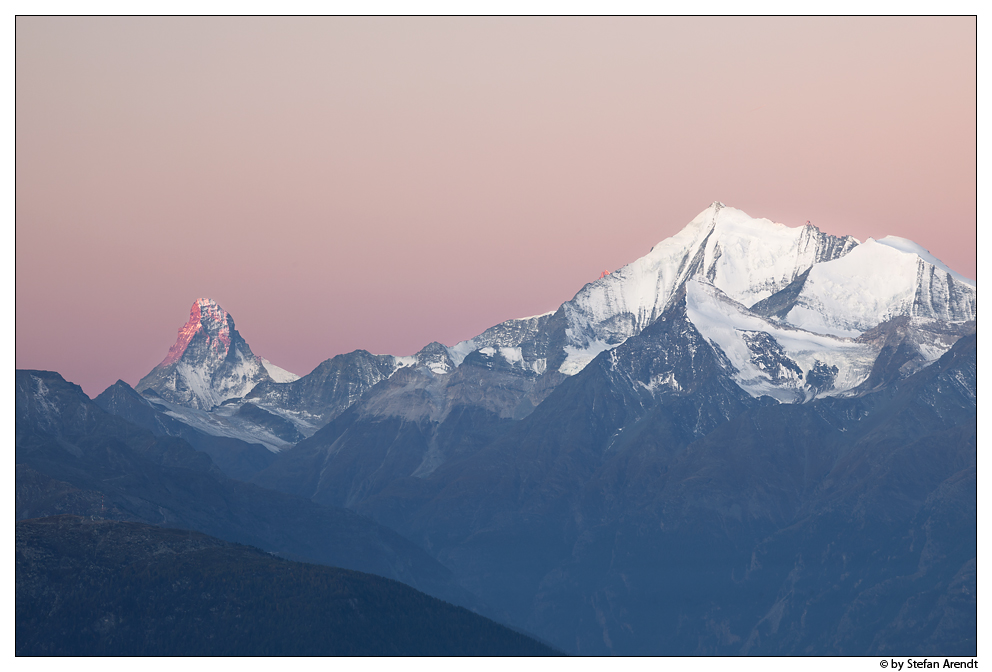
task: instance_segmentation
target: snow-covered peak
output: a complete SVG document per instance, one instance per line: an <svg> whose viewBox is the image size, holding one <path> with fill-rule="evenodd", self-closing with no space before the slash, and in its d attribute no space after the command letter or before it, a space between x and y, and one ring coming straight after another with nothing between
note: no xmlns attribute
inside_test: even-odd
<svg viewBox="0 0 992 672"><path fill-rule="evenodd" d="M756 219L739 210L716 202L697 216L677 234L659 243L645 256L585 286L572 300L564 305L568 323L566 352L574 363L567 366L569 373L595 350L617 345L642 330L659 316L675 292L690 278L702 276L727 296L749 307L783 289L818 262L839 258L857 246L858 241L850 237L839 238L822 233L814 226L789 227L766 219Z"/></svg>
<svg viewBox="0 0 992 672"><path fill-rule="evenodd" d="M678 234L661 242L647 255L629 265L632 270L652 271L662 266L676 277L675 288L690 276L703 275L728 296L748 306L768 297L790 283L800 274L817 262L842 256L859 244L853 237L838 238L824 234L811 224L792 227L763 218L753 218L741 210L716 202L701 213Z"/></svg>
<svg viewBox="0 0 992 672"><path fill-rule="evenodd" d="M888 237L880 241L869 239L842 258L814 265L785 320L792 325L815 332L843 336L855 336L888 320L901 316L929 318L958 323L974 320L977 313L976 285L951 270L921 247L906 239Z"/></svg>
<svg viewBox="0 0 992 672"><path fill-rule="evenodd" d="M233 317L214 300L207 298L198 298L192 305L188 320L179 330L177 339L162 362L138 383L135 389L140 392L149 389L170 402L194 408L210 409L228 399L242 397L261 381L290 382L299 377L253 354L249 346L236 330Z"/></svg>
<svg viewBox="0 0 992 672"><path fill-rule="evenodd" d="M894 248L908 254L914 254L929 263L952 276L954 280L968 285L972 287L977 287L975 280L970 279L951 269L927 250L911 240L891 235L882 238L875 242L879 244Z"/></svg>
<svg viewBox="0 0 992 672"><path fill-rule="evenodd" d="M213 300L206 298L197 298L192 305L188 320L179 330L177 339L159 366L167 366L181 359L194 336L202 331L206 331L208 336L216 339L214 348L223 349L225 355L230 343L230 334L227 322L228 314Z"/></svg>
<svg viewBox="0 0 992 672"><path fill-rule="evenodd" d="M295 374L273 364L265 358L261 358L261 363L272 380L277 383L285 383L292 382L299 379L299 375Z"/></svg>
<svg viewBox="0 0 992 672"><path fill-rule="evenodd" d="M437 342L432 342L423 348L414 355L417 365L424 367L436 375L443 375L451 372L456 366L450 356L448 348L442 344Z"/></svg>

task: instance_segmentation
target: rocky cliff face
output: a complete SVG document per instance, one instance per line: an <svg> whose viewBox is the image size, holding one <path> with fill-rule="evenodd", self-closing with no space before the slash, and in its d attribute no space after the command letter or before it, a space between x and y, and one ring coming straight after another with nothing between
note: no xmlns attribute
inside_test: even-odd
<svg viewBox="0 0 992 672"><path fill-rule="evenodd" d="M276 409L286 413L302 426L304 433L309 434L332 420L351 405L376 384L392 375L397 369L396 358L390 355L374 355L363 350L342 354L322 362L309 374L291 382L263 381L246 396L246 400L270 409Z"/></svg>

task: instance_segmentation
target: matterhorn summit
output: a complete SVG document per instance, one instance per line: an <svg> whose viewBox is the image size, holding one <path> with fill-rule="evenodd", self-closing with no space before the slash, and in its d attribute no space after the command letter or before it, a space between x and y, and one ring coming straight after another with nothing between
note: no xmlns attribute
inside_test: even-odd
<svg viewBox="0 0 992 672"><path fill-rule="evenodd" d="M152 393L169 402L192 408L208 410L229 399L243 397L262 381L289 382L299 377L274 365L253 353L250 347L237 331L233 317L210 298L199 298L192 305L188 321L179 330L177 340L161 363L138 383L136 390L148 396Z"/></svg>

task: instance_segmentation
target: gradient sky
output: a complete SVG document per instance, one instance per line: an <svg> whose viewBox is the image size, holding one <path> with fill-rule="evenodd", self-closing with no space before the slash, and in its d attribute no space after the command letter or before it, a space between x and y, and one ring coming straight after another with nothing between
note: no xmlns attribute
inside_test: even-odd
<svg viewBox="0 0 992 672"><path fill-rule="evenodd" d="M196 297L212 297L228 310L255 353L301 375L334 354L362 348L378 353L411 354L432 340L451 345L503 320L553 310L602 272L629 263L678 230L715 200L794 227L808 221L835 235L910 237L965 276L976 277L976 19L961 18L29 18L16 19L16 366L56 370L94 396L120 377L133 385L165 356Z"/></svg>

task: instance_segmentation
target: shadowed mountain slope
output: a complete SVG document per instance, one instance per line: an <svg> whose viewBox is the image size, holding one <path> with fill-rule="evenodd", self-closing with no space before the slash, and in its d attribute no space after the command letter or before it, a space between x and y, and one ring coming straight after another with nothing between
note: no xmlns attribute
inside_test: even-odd
<svg viewBox="0 0 992 672"><path fill-rule="evenodd" d="M165 529L132 522L92 521L71 515L18 522L16 529L16 655L105 655L174 656L256 655L363 656L515 656L556 655L551 648L482 617L419 592L401 583L369 574L278 559L255 548L232 544L194 532Z"/></svg>
<svg viewBox="0 0 992 672"><path fill-rule="evenodd" d="M112 517L164 526L192 529L233 542L253 545L282 556L373 573L395 579L454 602L473 605L475 600L452 581L451 573L415 545L393 532L349 510L322 506L306 500L226 478L205 453L197 451L182 439L155 435L99 408L80 389L53 372L17 371L16 424L17 501L19 517L69 513L92 514L99 494L102 511L114 512Z"/></svg>
<svg viewBox="0 0 992 672"><path fill-rule="evenodd" d="M170 436L184 439L194 448L207 454L223 473L231 478L247 481L274 461L277 455L260 444L246 442L232 437L218 436L201 431L167 414L162 406L157 406L150 400L139 394L123 381L119 380L92 400L102 409L150 431L156 436ZM249 404L242 408L256 408Z"/></svg>
<svg viewBox="0 0 992 672"><path fill-rule="evenodd" d="M676 303L658 322L562 383L532 414L508 428L490 444L446 463L427 476L395 479L353 506L424 545L503 617L574 653L921 655L938 650L949 655L974 655L976 384L975 335L962 338L939 361L902 380L860 397L818 399L806 404L781 404L744 394L729 378L719 352L701 340Z"/></svg>

